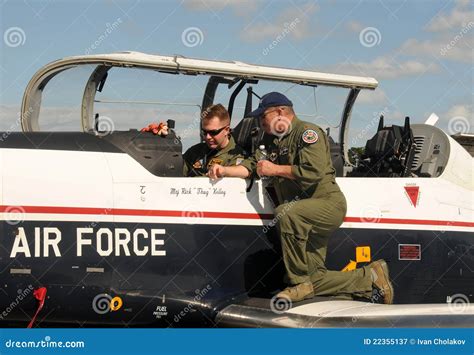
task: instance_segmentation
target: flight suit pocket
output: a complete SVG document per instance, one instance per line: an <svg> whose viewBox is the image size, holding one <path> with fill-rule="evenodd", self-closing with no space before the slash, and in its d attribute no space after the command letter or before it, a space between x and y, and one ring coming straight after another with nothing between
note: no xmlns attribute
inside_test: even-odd
<svg viewBox="0 0 474 355"><path fill-rule="evenodd" d="M289 154L290 156L289 148L285 146L283 146L279 148L280 149L276 152L278 155L278 161L279 165L293 165L290 163Z"/></svg>

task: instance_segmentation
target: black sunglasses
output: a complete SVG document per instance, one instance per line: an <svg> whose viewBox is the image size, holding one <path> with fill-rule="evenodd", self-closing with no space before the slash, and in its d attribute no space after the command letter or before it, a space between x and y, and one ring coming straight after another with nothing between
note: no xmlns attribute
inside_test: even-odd
<svg viewBox="0 0 474 355"><path fill-rule="evenodd" d="M221 128L220 129L210 130L201 129L202 134L205 136L208 134L211 136L215 136L217 135L226 128L229 126L225 126Z"/></svg>

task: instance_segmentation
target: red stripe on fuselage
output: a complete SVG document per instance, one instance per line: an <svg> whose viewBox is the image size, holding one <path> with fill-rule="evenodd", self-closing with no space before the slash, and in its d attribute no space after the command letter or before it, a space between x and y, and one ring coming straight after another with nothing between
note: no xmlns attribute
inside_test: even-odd
<svg viewBox="0 0 474 355"><path fill-rule="evenodd" d="M243 213L235 212L186 211L160 210L127 209L71 207L43 206L0 206L0 212L5 213L33 213L56 214L114 215L129 216L160 217L175 217L198 218L247 219L260 219L267 220L271 219L275 216L271 214ZM346 217L343 222L362 223L418 225L445 226L470 227L474 227L474 222L453 221L433 220L407 219L388 218L360 217Z"/></svg>
<svg viewBox="0 0 474 355"><path fill-rule="evenodd" d="M420 225L443 226L447 226L470 227L474 227L474 222L453 221L433 220L405 219L388 218L358 217L346 217L343 222L368 223L394 224L405 224Z"/></svg>
<svg viewBox="0 0 474 355"><path fill-rule="evenodd" d="M105 208L68 207L44 206L0 206L0 212L23 213L65 214L117 215L128 216L136 216L153 217L157 216L162 217L175 217L198 218L220 218L243 219L272 219L274 215L270 214L242 213L236 212L220 212L198 211L184 211L162 210L125 209Z"/></svg>

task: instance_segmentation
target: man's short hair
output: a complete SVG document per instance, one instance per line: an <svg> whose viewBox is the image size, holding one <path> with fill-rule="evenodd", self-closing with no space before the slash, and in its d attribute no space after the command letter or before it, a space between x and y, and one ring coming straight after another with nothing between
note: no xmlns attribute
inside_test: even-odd
<svg viewBox="0 0 474 355"><path fill-rule="evenodd" d="M216 104L208 107L201 113L202 120L210 119L214 117L218 118L220 122L226 123L230 123L230 117L229 113L225 107L221 104Z"/></svg>

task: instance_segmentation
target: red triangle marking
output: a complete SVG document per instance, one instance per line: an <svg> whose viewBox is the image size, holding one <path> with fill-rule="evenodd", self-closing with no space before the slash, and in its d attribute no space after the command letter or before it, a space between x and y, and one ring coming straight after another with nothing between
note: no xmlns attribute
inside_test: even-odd
<svg viewBox="0 0 474 355"><path fill-rule="evenodd" d="M417 205L419 192L419 186L404 186L405 190L414 207L418 206Z"/></svg>

